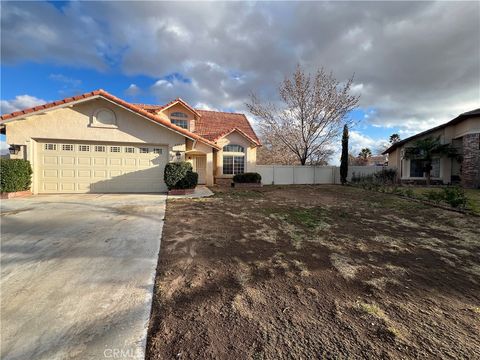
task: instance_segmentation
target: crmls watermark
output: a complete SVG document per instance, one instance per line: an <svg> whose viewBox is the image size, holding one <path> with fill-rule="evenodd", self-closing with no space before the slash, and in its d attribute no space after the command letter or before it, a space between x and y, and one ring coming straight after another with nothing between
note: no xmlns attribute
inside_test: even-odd
<svg viewBox="0 0 480 360"><path fill-rule="evenodd" d="M133 348L108 348L103 351L104 358L113 359L121 359L136 358L140 358L142 357L140 353L139 349Z"/></svg>

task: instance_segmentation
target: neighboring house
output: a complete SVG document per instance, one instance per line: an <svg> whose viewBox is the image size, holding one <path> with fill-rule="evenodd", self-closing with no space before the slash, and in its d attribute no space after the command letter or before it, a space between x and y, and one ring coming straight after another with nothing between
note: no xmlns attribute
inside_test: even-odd
<svg viewBox="0 0 480 360"><path fill-rule="evenodd" d="M374 155L367 158L366 166L383 166L387 164L387 156L385 155Z"/></svg>
<svg viewBox="0 0 480 360"><path fill-rule="evenodd" d="M10 145L11 157L29 159L33 169L32 189L33 193L114 192L162 192L167 190L163 179L166 162L185 160L191 162L194 170L199 174L199 184L213 185L216 180L232 177L236 173L255 171L256 161L256 149L261 144L244 114L200 110L194 109L181 99L177 99L163 106L128 103L101 89L92 92L1 116L0 126L2 133L6 133L6 142Z"/></svg>
<svg viewBox="0 0 480 360"><path fill-rule="evenodd" d="M403 181L417 181L426 179L423 170L424 163L420 160L410 160L404 158L405 148L414 147L416 141L423 138L430 137L440 137L442 144L450 144L455 147L460 155L461 159L452 158L445 156L434 159L432 165L433 168L431 172L432 179L445 184L461 182L463 186L468 187L476 188L480 187L480 108L472 111L463 113L454 119L444 124L392 144L383 154L388 154L388 165L397 168Z"/></svg>

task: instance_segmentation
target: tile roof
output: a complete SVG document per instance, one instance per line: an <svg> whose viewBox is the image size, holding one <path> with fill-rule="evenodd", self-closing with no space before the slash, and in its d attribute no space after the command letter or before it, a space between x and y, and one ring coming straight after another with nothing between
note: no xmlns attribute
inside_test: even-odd
<svg viewBox="0 0 480 360"><path fill-rule="evenodd" d="M30 114L35 112L47 110L56 107L94 97L102 97L128 109L138 114L167 127L190 138L207 144L216 148L220 148L214 142L199 135L171 123L171 122L153 114L133 104L127 102L110 94L102 89L101 89L56 101L41 105L8 114L0 115L0 123Z"/></svg>
<svg viewBox="0 0 480 360"><path fill-rule="evenodd" d="M197 111L201 116L195 123L195 133L211 141L216 141L220 138L236 130L251 139L255 144L260 145L260 142L250 123L244 114L223 112L206 110L197 110Z"/></svg>

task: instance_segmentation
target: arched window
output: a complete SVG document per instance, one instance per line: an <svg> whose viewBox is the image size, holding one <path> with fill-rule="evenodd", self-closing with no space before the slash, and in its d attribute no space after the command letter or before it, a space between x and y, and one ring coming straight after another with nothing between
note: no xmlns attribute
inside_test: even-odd
<svg viewBox="0 0 480 360"><path fill-rule="evenodd" d="M228 144L223 147L223 174L229 175L238 174L244 173L245 163L245 150L243 146L234 144Z"/></svg>
<svg viewBox="0 0 480 360"><path fill-rule="evenodd" d="M188 115L182 112L174 112L170 114L171 122L176 125L183 128L188 129Z"/></svg>
<svg viewBox="0 0 480 360"><path fill-rule="evenodd" d="M223 147L223 151L226 152L239 152L244 153L244 147L240 145L232 144L228 144Z"/></svg>
<svg viewBox="0 0 480 360"><path fill-rule="evenodd" d="M112 110L105 108L100 108L94 112L92 121L92 125L102 127L116 127L117 124L116 115Z"/></svg>
<svg viewBox="0 0 480 360"><path fill-rule="evenodd" d="M188 118L188 115L182 112L174 112L169 116L173 117L182 118Z"/></svg>

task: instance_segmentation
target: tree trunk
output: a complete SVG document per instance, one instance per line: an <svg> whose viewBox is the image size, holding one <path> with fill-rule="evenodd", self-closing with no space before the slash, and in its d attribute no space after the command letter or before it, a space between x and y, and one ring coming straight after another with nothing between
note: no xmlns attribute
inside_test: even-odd
<svg viewBox="0 0 480 360"><path fill-rule="evenodd" d="M431 183L431 171L432 169L431 162L427 162L425 168L426 181L426 185L429 187Z"/></svg>

